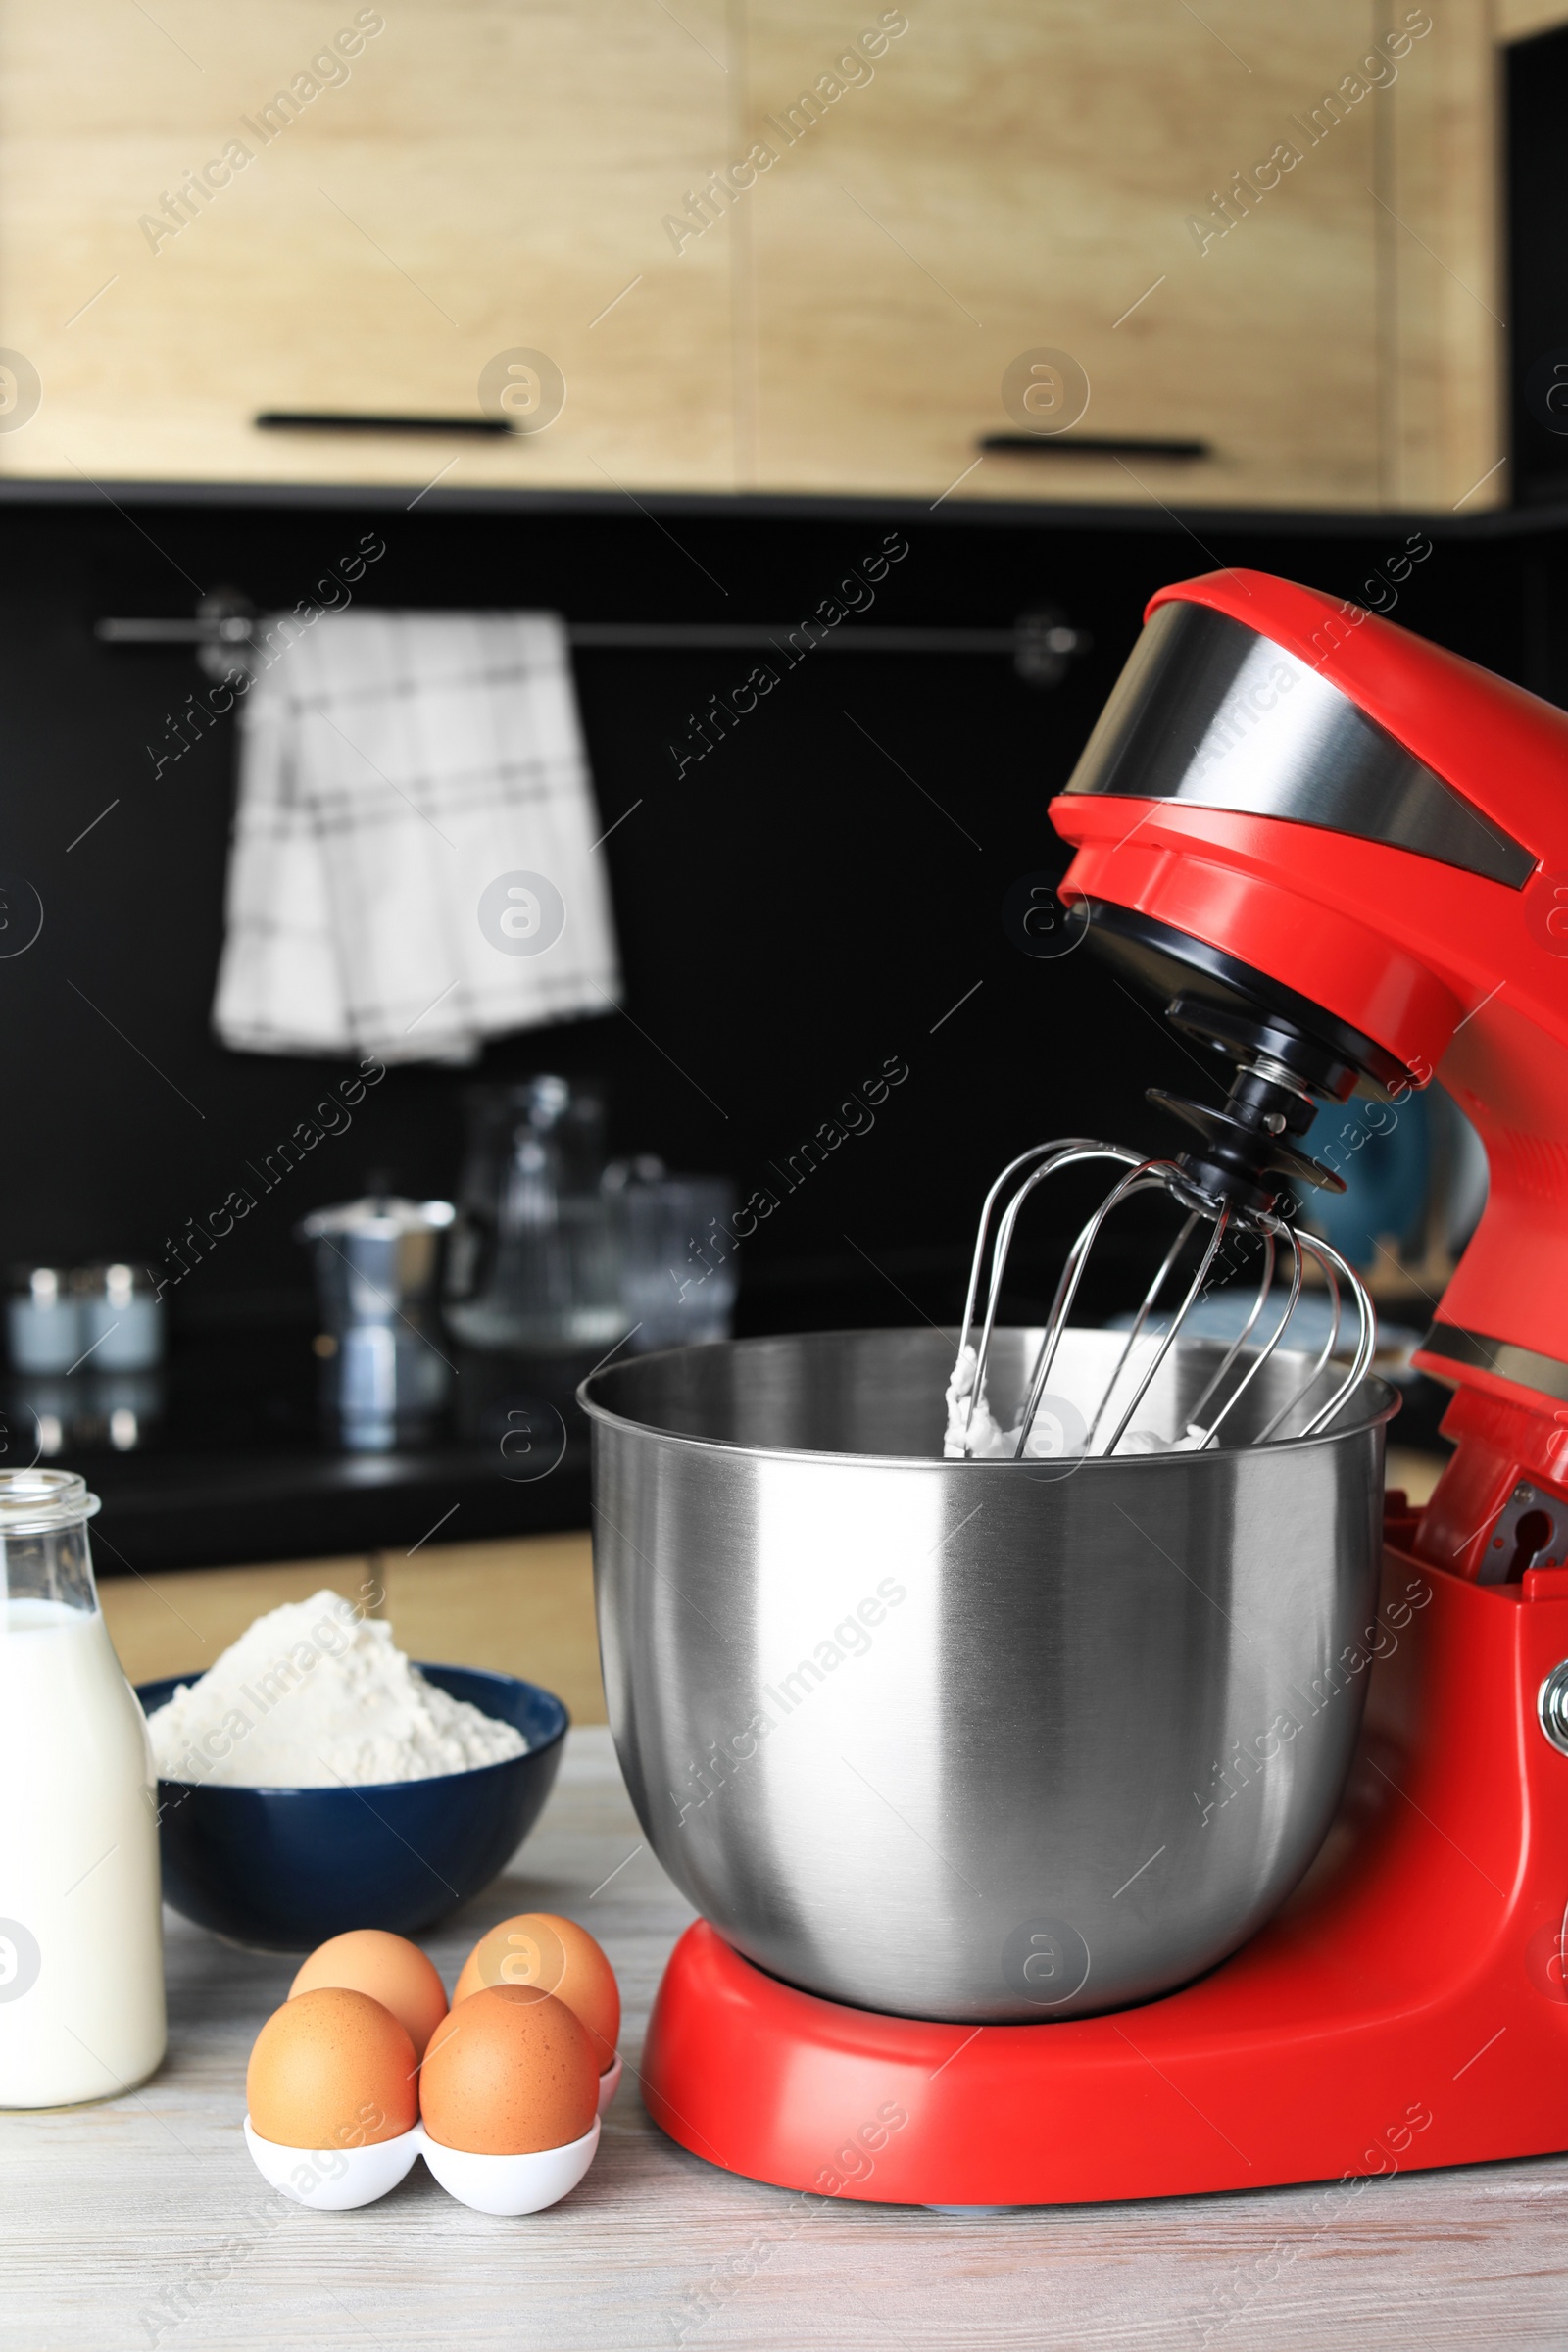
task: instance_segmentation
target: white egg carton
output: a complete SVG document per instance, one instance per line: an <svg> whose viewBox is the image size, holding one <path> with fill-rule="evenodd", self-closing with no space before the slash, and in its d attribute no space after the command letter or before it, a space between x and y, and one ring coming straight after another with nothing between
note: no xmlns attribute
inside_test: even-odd
<svg viewBox="0 0 1568 2352"><path fill-rule="evenodd" d="M602 2118L614 2095L622 2071L619 2056L600 2080L597 2114L587 2133L568 2145L525 2154L492 2155L458 2150L431 2139L420 2123L399 2137L355 2148L316 2150L286 2146L261 2138L246 2115L243 2134L254 2162L268 2183L302 2205L320 2211L348 2211L379 2200L404 2180L419 2155L448 2194L476 2210L496 2216L518 2216L543 2210L566 2196L584 2178L598 2149Z"/></svg>

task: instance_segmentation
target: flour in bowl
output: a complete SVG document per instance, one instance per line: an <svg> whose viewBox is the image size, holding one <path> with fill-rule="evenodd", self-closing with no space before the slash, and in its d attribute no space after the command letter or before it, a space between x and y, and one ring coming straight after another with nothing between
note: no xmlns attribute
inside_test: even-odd
<svg viewBox="0 0 1568 2352"><path fill-rule="evenodd" d="M325 1589L308 1600L281 1606L259 1617L197 1683L183 1684L148 1721L159 1774L165 1779L263 1788L311 1788L411 1781L484 1767L526 1752L529 1743L517 1730L431 1685L394 1644L391 1626L366 1617L343 1596Z"/></svg>

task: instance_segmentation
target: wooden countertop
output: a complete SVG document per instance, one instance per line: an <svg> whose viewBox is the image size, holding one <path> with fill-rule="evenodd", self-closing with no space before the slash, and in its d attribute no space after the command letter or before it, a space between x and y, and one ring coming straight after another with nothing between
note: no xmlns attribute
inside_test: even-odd
<svg viewBox="0 0 1568 2352"><path fill-rule="evenodd" d="M449 1984L475 1935L505 1913L543 1907L581 1917L604 1941L622 1983L626 2070L595 2165L578 2191L545 2215L493 2221L448 2199L421 2165L382 2203L343 2216L275 2207L240 2137L246 2054L263 2018L284 1997L293 1963L236 1951L170 1917L171 2053L141 2091L84 2109L0 2116L6 2244L0 2341L24 2352L312 2352L359 2344L448 2352L666 2352L677 2343L708 2352L1040 2352L1040 2347L1320 2352L1562 2345L1568 2338L1568 2157L1369 2181L1325 2226L1314 2188L960 2218L822 2200L803 2219L794 2197L714 2170L665 2140L642 2111L635 2072L658 1973L690 1911L644 1847L604 1728L573 1732L556 1796L505 1879L427 1942Z"/></svg>

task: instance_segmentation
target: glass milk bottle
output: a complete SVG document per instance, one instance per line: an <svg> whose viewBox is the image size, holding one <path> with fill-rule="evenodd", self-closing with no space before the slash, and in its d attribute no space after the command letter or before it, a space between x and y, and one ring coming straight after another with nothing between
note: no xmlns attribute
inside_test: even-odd
<svg viewBox="0 0 1568 2352"><path fill-rule="evenodd" d="M112 2096L143 2081L160 2064L166 2041L155 1773L145 1720L118 1660L97 1602L85 1522L100 1506L79 1476L60 1470L0 1471L0 2107L43 2107Z"/></svg>

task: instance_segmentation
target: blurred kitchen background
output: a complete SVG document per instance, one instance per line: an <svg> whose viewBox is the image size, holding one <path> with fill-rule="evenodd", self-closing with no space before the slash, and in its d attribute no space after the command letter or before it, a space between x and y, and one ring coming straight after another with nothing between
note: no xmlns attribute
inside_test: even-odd
<svg viewBox="0 0 1568 2352"><path fill-rule="evenodd" d="M922 1L885 12L754 0L270 10L242 23L205 0L140 11L85 0L60 14L0 10L0 1054L11 1116L0 1227L11 1282L7 1456L69 1460L103 1496L101 1564L142 1572L370 1552L390 1559L586 1527L586 1433L571 1387L618 1344L957 1316L979 1199L1007 1156L1056 1131L1166 1140L1143 1090L1191 1080L1174 1034L1092 958L1051 893L1067 859L1046 819L1161 582L1230 564L1275 570L1393 617L1558 702L1568 702L1568 211L1558 160L1568 101L1568 7L1211 5ZM590 783L581 852L608 903L610 988L430 1060L234 1048L214 1030L244 722L262 726L242 667L302 683L342 608L358 615L559 614ZM1320 1120L1313 1144L1352 1180L1331 1232L1375 1281L1396 1364L1478 1211L1486 1177L1470 1133L1438 1093ZM335 823L285 741L277 808ZM1016 1312L1065 1237L1042 1225L1017 1257ZM1443 1396L1410 1383L1403 1442L1433 1448ZM368 882L366 922L393 957L407 909ZM417 728L429 632L401 682ZM1112 1252L1093 1313L1123 1308ZM525 896L511 940L550 914Z"/></svg>

